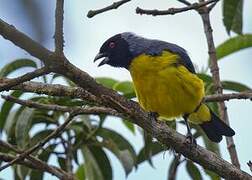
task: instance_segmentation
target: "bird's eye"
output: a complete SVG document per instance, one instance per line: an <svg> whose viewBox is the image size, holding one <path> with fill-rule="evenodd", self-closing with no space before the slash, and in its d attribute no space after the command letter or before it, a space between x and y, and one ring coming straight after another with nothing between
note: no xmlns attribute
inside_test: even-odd
<svg viewBox="0 0 252 180"><path fill-rule="evenodd" d="M109 45L110 48L114 48L115 46L115 42L110 42Z"/></svg>

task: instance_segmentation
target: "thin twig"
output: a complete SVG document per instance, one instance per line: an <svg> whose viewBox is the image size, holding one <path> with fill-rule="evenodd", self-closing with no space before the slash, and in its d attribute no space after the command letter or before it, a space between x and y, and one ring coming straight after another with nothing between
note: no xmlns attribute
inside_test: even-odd
<svg viewBox="0 0 252 180"><path fill-rule="evenodd" d="M67 126L71 123L74 117L75 116L79 114L75 112L71 112L67 120L61 125L50 134L44 139L32 147L26 150L21 154L14 159L8 163L0 167L0 171L4 170L5 169L19 161L25 159L29 155L36 151L38 149L43 147L47 142L53 138L57 137L58 135L62 133Z"/></svg>
<svg viewBox="0 0 252 180"><path fill-rule="evenodd" d="M54 36L55 42L55 53L59 55L61 55L63 54L64 42L63 28L64 10L64 0L57 0L55 14L55 32Z"/></svg>
<svg viewBox="0 0 252 180"><path fill-rule="evenodd" d="M36 102L29 100L22 100L12 96L9 96L1 95L2 98L8 101L14 102L24 106L26 106L31 108L35 108L49 110L65 112L78 112L78 114L93 114L97 115L102 114L106 114L110 115L119 116L123 117L123 114L119 113L113 109L112 108L102 107L95 107L97 106L91 107L86 107L84 108L76 106L77 107L59 106L61 105L45 104Z"/></svg>
<svg viewBox="0 0 252 180"><path fill-rule="evenodd" d="M114 9L116 9L122 5L132 0L121 0L116 2L115 2L111 5L103 8L101 9L94 10L90 10L87 15L88 18L91 18L98 14L100 14L107 11Z"/></svg>
<svg viewBox="0 0 252 180"><path fill-rule="evenodd" d="M37 169L41 171L45 171L54 175L61 179L62 178L67 174L66 172L54 166L50 166L46 163L35 157L31 155L28 155L27 158L29 160L24 160L17 162L22 164L34 169ZM24 152L20 150L16 147L8 143L1 140L0 141L0 146L10 150L14 152L20 154ZM0 159L6 161L4 162L9 162L13 160L16 157L8 155L2 156L0 154Z"/></svg>
<svg viewBox="0 0 252 180"><path fill-rule="evenodd" d="M244 92L237 93L223 94L218 94L206 96L204 99L205 102L215 102L228 101L232 99L248 99L252 100L252 91L246 91Z"/></svg>
<svg viewBox="0 0 252 180"><path fill-rule="evenodd" d="M73 167L72 162L73 156L73 152L74 154L72 147L71 138L69 130L65 133L67 133L68 140L67 141L67 145L65 149L66 159L66 169L68 173L72 173Z"/></svg>
<svg viewBox="0 0 252 180"><path fill-rule="evenodd" d="M249 161L247 164L249 167L252 173L252 161Z"/></svg>
<svg viewBox="0 0 252 180"><path fill-rule="evenodd" d="M222 85L220 79L219 69L217 61L216 50L214 43L212 31L213 31L211 26L209 14L210 12L208 8L204 7L198 12L201 16L203 23L205 34L207 40L208 48L208 53L211 61L210 62L210 68L212 75L215 89L217 94L223 94L223 90ZM226 137L226 141L228 150L231 158L232 164L233 164L238 168L240 168L240 165L238 157L233 138L231 137ZM222 120L227 124L229 125L229 120L227 112L227 108L224 102L225 101L220 101L219 104L220 115Z"/></svg>
<svg viewBox="0 0 252 180"><path fill-rule="evenodd" d="M6 90L8 90L13 87L17 85L30 80L40 76L43 75L48 74L50 72L48 68L47 67L43 67L39 69L36 69L36 70L25 74L21 76L16 78L6 80L8 79L4 78L0 78L0 92Z"/></svg>
<svg viewBox="0 0 252 180"><path fill-rule="evenodd" d="M149 15L157 16L158 15L173 15L179 13L180 13L194 9L196 9L196 10L200 8L209 4L214 3L220 0L211 0L207 1L198 3L194 3L188 6L180 8L170 8L166 10L156 10L158 9L152 10L148 10L137 7L136 9L136 13L142 15L142 14Z"/></svg>
<svg viewBox="0 0 252 180"><path fill-rule="evenodd" d="M188 6L190 6L192 4L186 0L177 0L180 2Z"/></svg>

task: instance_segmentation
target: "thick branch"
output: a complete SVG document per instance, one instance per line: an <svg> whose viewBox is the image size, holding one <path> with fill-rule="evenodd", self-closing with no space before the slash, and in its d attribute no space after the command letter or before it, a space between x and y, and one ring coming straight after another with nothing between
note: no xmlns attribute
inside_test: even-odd
<svg viewBox="0 0 252 180"><path fill-rule="evenodd" d="M210 67L213 79L214 84L217 94L223 94L223 90L222 85L220 80L219 69L217 61L216 51L213 38L211 23L210 24L209 10L206 6L205 8L202 8L199 12L201 16L203 23L205 33L207 41L208 47L208 51L210 59ZM237 167L240 168L240 165L238 157L233 138L231 137L226 137L226 141L228 150L231 158L232 163ZM223 100L219 104L220 114L221 118L225 123L229 125L229 120L227 112L227 108Z"/></svg>
<svg viewBox="0 0 252 180"><path fill-rule="evenodd" d="M30 80L40 76L43 75L48 74L50 72L48 68L46 67L44 67L40 69L36 69L35 71L27 73L19 77L11 79L4 78L0 78L0 92L6 90L8 90L17 85Z"/></svg>
<svg viewBox="0 0 252 180"><path fill-rule="evenodd" d="M63 29L64 7L64 0L57 0L55 14L55 32L54 36L55 40L55 53L59 55L63 54L64 42Z"/></svg>
<svg viewBox="0 0 252 180"><path fill-rule="evenodd" d="M179 13L180 13L194 9L196 9L196 10L202 7L212 3L215 3L220 0L208 0L210 1L206 1L198 3L194 3L189 5L185 7L179 8L170 8L166 10L160 10L154 9L156 10L150 10L142 9L138 7L136 9L136 13L142 15L142 14L149 15L157 16L158 15L173 15Z"/></svg>
<svg viewBox="0 0 252 180"><path fill-rule="evenodd" d="M121 0L116 2L115 1L112 5L102 8L103 9L94 10L90 10L87 15L88 18L91 18L98 14L100 14L107 11L111 10L116 9L122 5L132 0Z"/></svg>
<svg viewBox="0 0 252 180"><path fill-rule="evenodd" d="M250 175L242 171L213 153L201 147L202 146L193 147L189 144L185 143L185 137L167 126L165 123L159 122L151 122L147 113L142 110L137 103L128 100L114 91L106 88L99 84L97 84L95 80L86 73L82 71L73 65L64 57L55 58L55 55L12 27L0 20L0 32L5 38L10 40L18 46L24 49L34 56L40 59L45 58L47 63L49 64L54 72L64 75L84 89L91 93L99 99L99 103L105 106L109 106L128 117L129 117L132 122L138 125L148 132L153 134L158 141L168 146L172 146L176 152L184 155L184 156L201 165L205 168L215 172L225 178L231 178L244 180L245 179L252 179Z"/></svg>

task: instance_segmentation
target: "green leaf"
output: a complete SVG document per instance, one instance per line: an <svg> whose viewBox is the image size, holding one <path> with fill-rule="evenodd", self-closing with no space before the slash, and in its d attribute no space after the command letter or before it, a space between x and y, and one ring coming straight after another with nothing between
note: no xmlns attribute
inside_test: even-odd
<svg viewBox="0 0 252 180"><path fill-rule="evenodd" d="M145 161L150 159L150 155L152 157L165 150L166 150L165 147L164 147L158 142L153 142L148 146L150 146L149 148L150 150L148 154L146 154L146 146L143 147L140 151L137 157L137 164L139 164Z"/></svg>
<svg viewBox="0 0 252 180"><path fill-rule="evenodd" d="M110 162L107 156L104 151L100 148L92 146L84 146L82 149L83 157L84 155L85 165L85 174L87 178L87 179L92 180L98 180L96 179L103 180L112 180L112 168L110 164Z"/></svg>
<svg viewBox="0 0 252 180"><path fill-rule="evenodd" d="M7 119L13 106L15 105L15 103L8 101L4 101L4 103L2 104L0 116L0 129L1 131L4 127ZM24 93L20 91L13 91L10 95L15 97L18 98Z"/></svg>
<svg viewBox="0 0 252 180"><path fill-rule="evenodd" d="M16 123L15 131L16 139L18 147L23 148L26 146L29 141L29 132L31 125L33 114L33 109L29 108L24 108L24 109L19 116Z"/></svg>
<svg viewBox="0 0 252 180"><path fill-rule="evenodd" d="M180 161L179 157L174 155L174 157L171 163L170 164L168 172L168 178L169 176L169 175L173 174L174 170L176 173L178 170L178 168L181 162Z"/></svg>
<svg viewBox="0 0 252 180"><path fill-rule="evenodd" d="M85 180L86 178L85 173L85 169L84 164L81 164L78 168L76 172L75 173L75 177L79 180Z"/></svg>
<svg viewBox="0 0 252 180"><path fill-rule="evenodd" d="M137 133L135 131L135 127L133 123L132 123L127 120L122 120L122 122L128 130L132 132L133 134Z"/></svg>
<svg viewBox="0 0 252 180"><path fill-rule="evenodd" d="M30 171L30 169L25 166L21 165L17 165L17 174L20 179L26 179L26 178Z"/></svg>
<svg viewBox="0 0 252 180"><path fill-rule="evenodd" d="M216 53L218 61L219 60L222 58L231 54L239 51L246 48L252 47L252 34L243 34L245 35L240 35L229 39L221 44L216 48Z"/></svg>
<svg viewBox="0 0 252 180"><path fill-rule="evenodd" d="M45 138L54 131L51 129L46 129L41 131L40 131L35 134L30 140L29 143L29 147L32 147L33 146Z"/></svg>
<svg viewBox="0 0 252 180"><path fill-rule="evenodd" d="M210 180L221 180L221 177L212 171L205 169L204 168L205 173L212 179Z"/></svg>
<svg viewBox="0 0 252 180"><path fill-rule="evenodd" d="M123 82L119 82L115 84L114 83L113 89L120 92L125 96L128 98L131 98L136 97L134 89L133 83L129 81L121 81Z"/></svg>
<svg viewBox="0 0 252 180"><path fill-rule="evenodd" d="M242 16L243 4L243 0L224 0L223 3L223 21L226 28L228 34L230 34L231 29L233 32L240 34L242 33Z"/></svg>
<svg viewBox="0 0 252 180"><path fill-rule="evenodd" d="M135 164L136 160L136 154L134 149L130 143L122 136L116 132L112 130L104 128L102 128L97 131L97 136L101 136L102 137L104 142L106 142L105 145L105 147L111 151L118 159L121 163L124 168L126 175L128 175L132 170Z"/></svg>
<svg viewBox="0 0 252 180"><path fill-rule="evenodd" d="M223 89L228 90L230 90L238 92L247 91L252 89L247 86L241 83L233 81L222 81L221 84L222 82Z"/></svg>
<svg viewBox="0 0 252 180"><path fill-rule="evenodd" d="M57 157L58 161L59 164L61 169L66 170L67 168L66 163L66 159L62 157Z"/></svg>
<svg viewBox="0 0 252 180"><path fill-rule="evenodd" d="M201 180L203 179L201 174L198 168L192 161L188 160L187 160L186 164L186 168L188 172L192 179L193 180Z"/></svg>
<svg viewBox="0 0 252 180"><path fill-rule="evenodd" d="M6 77L11 73L18 69L25 67L32 67L37 68L37 67L36 63L32 60L28 59L19 59L15 60L8 64L3 67L0 72L0 77Z"/></svg>
<svg viewBox="0 0 252 180"><path fill-rule="evenodd" d="M115 85L118 81L111 78L101 77L100 78L96 78L96 81L106 87L112 89L114 85L114 83Z"/></svg>

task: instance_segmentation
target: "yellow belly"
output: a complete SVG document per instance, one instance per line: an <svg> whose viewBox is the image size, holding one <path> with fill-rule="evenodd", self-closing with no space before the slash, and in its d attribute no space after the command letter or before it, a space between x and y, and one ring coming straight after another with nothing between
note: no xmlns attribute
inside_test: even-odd
<svg viewBox="0 0 252 180"><path fill-rule="evenodd" d="M142 55L138 57L133 60L129 69L132 77L135 89L139 102L143 109L149 112L157 112L161 116L169 119L180 116L186 113L190 113L194 111L201 101L204 96L204 86L203 81L189 71L182 65L175 64L178 58L179 57L175 55L168 52L164 52L161 57L154 57L146 55Z"/></svg>

